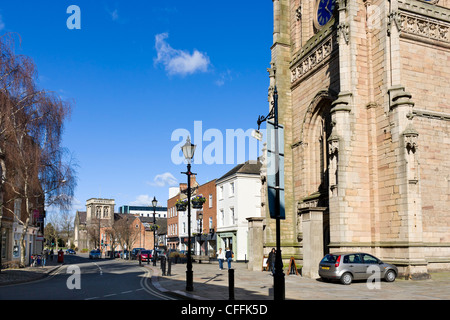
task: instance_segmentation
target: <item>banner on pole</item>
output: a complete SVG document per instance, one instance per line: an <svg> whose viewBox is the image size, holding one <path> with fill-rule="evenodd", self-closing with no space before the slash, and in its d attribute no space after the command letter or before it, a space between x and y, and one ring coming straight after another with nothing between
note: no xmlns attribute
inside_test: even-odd
<svg viewBox="0 0 450 320"><path fill-rule="evenodd" d="M276 218L285 219L285 208L284 163L284 128L282 125L278 125L278 149L279 153L278 162L276 158L275 131L274 122L267 121L267 173L268 195L269 209L271 218L276 219ZM277 204L276 194L277 188L279 191L279 201ZM278 186L276 182L277 172L279 181ZM279 213L277 216L277 205L279 205Z"/></svg>

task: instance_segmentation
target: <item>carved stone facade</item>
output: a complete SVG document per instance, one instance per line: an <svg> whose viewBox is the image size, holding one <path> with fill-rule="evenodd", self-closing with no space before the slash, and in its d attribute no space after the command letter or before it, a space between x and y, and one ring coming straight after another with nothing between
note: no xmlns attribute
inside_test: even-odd
<svg viewBox="0 0 450 320"><path fill-rule="evenodd" d="M427 277L430 270L450 268L450 183L450 0L431 1L419 0L336 0L332 19L322 27L315 20L318 0L274 0L274 28L270 76L269 103L275 84L279 95L279 123L285 127L285 188L286 218L281 225L283 258L288 259L292 256L301 261L306 275L317 277L318 258L327 252L348 251L366 251L398 266L401 273L409 277ZM265 252L275 244L275 223L266 211ZM322 245L317 246L317 232L321 233Z"/></svg>

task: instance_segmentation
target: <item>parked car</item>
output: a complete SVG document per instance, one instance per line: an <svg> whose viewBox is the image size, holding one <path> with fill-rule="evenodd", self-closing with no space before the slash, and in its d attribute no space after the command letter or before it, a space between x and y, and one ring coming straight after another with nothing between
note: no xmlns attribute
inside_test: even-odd
<svg viewBox="0 0 450 320"><path fill-rule="evenodd" d="M76 252L72 249L67 249L65 253L66 254L76 254Z"/></svg>
<svg viewBox="0 0 450 320"><path fill-rule="evenodd" d="M152 251L150 250L141 250L138 255L138 260L140 255L141 258L141 261L147 261L152 258Z"/></svg>
<svg viewBox="0 0 450 320"><path fill-rule="evenodd" d="M379 259L367 253L357 253L338 253L328 254L323 258L319 264L319 276L324 280L339 280L342 284L349 285L354 280L365 280L372 276L374 272L379 270L379 277L389 282L394 282L398 274L398 270L396 266L385 263Z"/></svg>
<svg viewBox="0 0 450 320"><path fill-rule="evenodd" d="M139 251L144 250L146 249L144 248L133 248L130 255L131 259L134 260L138 258L138 255Z"/></svg>
<svg viewBox="0 0 450 320"><path fill-rule="evenodd" d="M101 258L101 254L100 250L96 249L98 250L94 250L90 251L89 255L89 259L99 259Z"/></svg>

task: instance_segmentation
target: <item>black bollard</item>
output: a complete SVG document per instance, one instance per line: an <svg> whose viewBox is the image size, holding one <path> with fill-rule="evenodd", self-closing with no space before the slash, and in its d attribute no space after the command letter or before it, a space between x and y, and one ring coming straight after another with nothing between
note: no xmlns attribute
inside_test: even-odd
<svg viewBox="0 0 450 320"><path fill-rule="evenodd" d="M234 269L228 269L229 291L229 300L235 300L234 291Z"/></svg>
<svg viewBox="0 0 450 320"><path fill-rule="evenodd" d="M167 276L171 276L171 259L169 256L168 261L168 265Z"/></svg>
<svg viewBox="0 0 450 320"><path fill-rule="evenodd" d="M166 274L166 260L164 256L162 257L161 258L161 263L162 275L165 276Z"/></svg>

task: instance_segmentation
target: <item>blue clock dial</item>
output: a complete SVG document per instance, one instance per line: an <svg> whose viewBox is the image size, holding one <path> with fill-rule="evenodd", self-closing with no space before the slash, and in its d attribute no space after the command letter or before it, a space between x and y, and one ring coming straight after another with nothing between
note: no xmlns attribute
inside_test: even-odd
<svg viewBox="0 0 450 320"><path fill-rule="evenodd" d="M330 21L333 15L333 13L335 9L335 0L320 0L318 4L317 15L317 23L321 26L323 26Z"/></svg>

